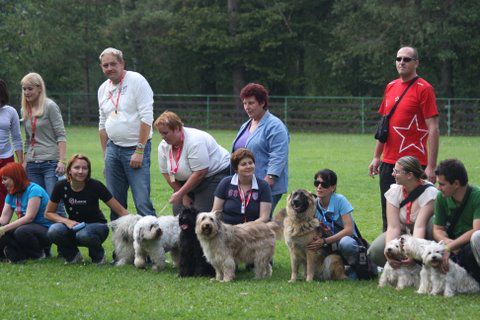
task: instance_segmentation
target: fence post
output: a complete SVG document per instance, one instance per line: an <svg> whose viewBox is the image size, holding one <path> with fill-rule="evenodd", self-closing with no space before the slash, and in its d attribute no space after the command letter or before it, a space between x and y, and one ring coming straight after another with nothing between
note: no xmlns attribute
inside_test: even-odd
<svg viewBox="0 0 480 320"><path fill-rule="evenodd" d="M361 131L363 135L365 132L365 101L363 97L361 99Z"/></svg>
<svg viewBox="0 0 480 320"><path fill-rule="evenodd" d="M288 122L288 98L286 95L284 98L284 120L286 126Z"/></svg>
<svg viewBox="0 0 480 320"><path fill-rule="evenodd" d="M447 135L450 136L451 134L451 101L449 98L447 101Z"/></svg>
<svg viewBox="0 0 480 320"><path fill-rule="evenodd" d="M207 95L207 106L206 104L207 110L207 130L211 129L210 128L210 97L211 96Z"/></svg>

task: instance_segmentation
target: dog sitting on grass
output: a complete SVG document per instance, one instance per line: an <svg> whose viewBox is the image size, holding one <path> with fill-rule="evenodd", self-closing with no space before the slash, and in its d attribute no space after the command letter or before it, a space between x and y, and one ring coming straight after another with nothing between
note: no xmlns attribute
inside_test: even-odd
<svg viewBox="0 0 480 320"><path fill-rule="evenodd" d="M180 277L209 276L215 276L215 269L207 262L199 241L195 232L196 219L199 212L194 208L184 208L179 215L179 224L181 229L179 243L179 273Z"/></svg>
<svg viewBox="0 0 480 320"><path fill-rule="evenodd" d="M133 233L135 225L142 217L139 215L128 214L108 223L112 230L112 239L115 255L115 266L122 266L128 264L133 264L134 258L134 252L133 241L134 243Z"/></svg>
<svg viewBox="0 0 480 320"><path fill-rule="evenodd" d="M258 221L249 222L236 225L230 225L226 224L221 221L221 212L206 212L200 213L197 217L195 231L199 240L207 261L214 267L216 275L215 280L223 282L228 282L234 279L236 265L241 262L248 264L254 264L255 278L260 279L270 277L272 273L272 268L270 264L274 254L276 236L281 230L281 224L274 221L266 223Z"/></svg>
<svg viewBox="0 0 480 320"><path fill-rule="evenodd" d="M401 290L407 287L413 287L418 288L420 281L420 276L421 266L417 264L409 265L403 265L396 269L392 267L388 261L387 261L379 281L379 287L383 287L388 284L394 286L397 290ZM391 259L401 261L407 258L404 249L404 242L403 238L398 238L390 241L386 245L384 253Z"/></svg>

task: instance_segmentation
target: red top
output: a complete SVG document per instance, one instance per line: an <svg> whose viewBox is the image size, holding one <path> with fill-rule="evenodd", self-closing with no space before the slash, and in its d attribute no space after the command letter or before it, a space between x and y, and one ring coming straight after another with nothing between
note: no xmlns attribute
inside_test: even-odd
<svg viewBox="0 0 480 320"><path fill-rule="evenodd" d="M393 164L400 158L407 155L417 157L421 164L426 166L428 164L427 145L428 129L424 120L438 115L435 95L433 87L423 79L419 78L409 89L404 96L397 107L389 122L389 132L387 141L384 145L382 160L383 162ZM409 81L403 83L399 78L389 83L386 87L383 101L379 109L380 115L387 115L405 89L408 85Z"/></svg>

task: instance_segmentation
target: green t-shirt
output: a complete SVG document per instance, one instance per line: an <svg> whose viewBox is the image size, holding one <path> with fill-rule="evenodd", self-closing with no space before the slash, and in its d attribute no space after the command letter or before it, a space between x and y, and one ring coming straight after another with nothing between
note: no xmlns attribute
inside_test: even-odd
<svg viewBox="0 0 480 320"><path fill-rule="evenodd" d="M462 213L453 231L455 239L473 228L473 220L480 219L480 187L472 187L472 190ZM446 226L447 221L451 221L454 210L458 207L452 197L443 197L442 193L439 192L436 199L435 204L434 225Z"/></svg>

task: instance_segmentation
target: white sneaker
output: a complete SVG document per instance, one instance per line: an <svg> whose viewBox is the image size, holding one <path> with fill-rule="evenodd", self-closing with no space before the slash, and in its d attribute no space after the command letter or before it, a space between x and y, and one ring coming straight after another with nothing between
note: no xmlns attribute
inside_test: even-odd
<svg viewBox="0 0 480 320"><path fill-rule="evenodd" d="M78 252L75 257L71 260L69 261L65 261L65 264L72 264L83 263L84 261L83 257L81 253L82 252Z"/></svg>

